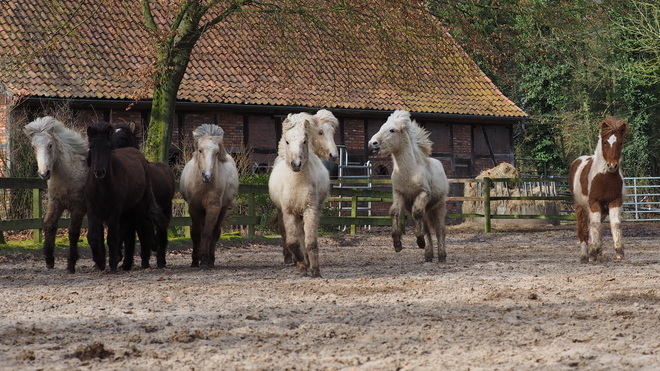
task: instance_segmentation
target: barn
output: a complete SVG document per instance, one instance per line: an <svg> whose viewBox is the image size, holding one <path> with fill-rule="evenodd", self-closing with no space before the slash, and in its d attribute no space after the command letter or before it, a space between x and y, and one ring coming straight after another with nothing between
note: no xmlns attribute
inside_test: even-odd
<svg viewBox="0 0 660 371"><path fill-rule="evenodd" d="M281 34L269 37L296 39L296 51L277 49L263 39L269 29L254 26L260 23L236 17L205 34L197 43L177 98L177 117L171 149L174 157L185 148L185 141L195 127L203 123L215 123L224 128L227 147L235 153L250 149L253 163L269 165L275 159L282 119L289 113L329 109L338 117L340 126L335 139L342 149L342 165L371 165L368 169L375 174L388 174L391 170L390 159L369 157L366 143L394 109L406 109L433 134L433 156L442 160L450 177L471 177L502 162L514 163L514 130L528 119L528 115L499 90L446 32L441 41L428 42L420 51L384 52L369 34L361 35L362 43L350 45L350 49L320 35L311 36L298 29L282 30ZM79 124L86 125L102 120L113 122L132 122L142 128L149 123L150 105L148 87L140 78L150 66L144 52L150 48L146 30L140 26L140 12L126 12L119 2L83 2L63 0L55 7L49 0L25 0L0 3L3 15L0 19L0 59L4 59L0 72L0 143L7 159L11 161L12 141L25 139L11 134L11 129L52 111L54 107L66 105ZM400 53L409 53L403 63ZM63 13L71 20L63 23Z"/></svg>

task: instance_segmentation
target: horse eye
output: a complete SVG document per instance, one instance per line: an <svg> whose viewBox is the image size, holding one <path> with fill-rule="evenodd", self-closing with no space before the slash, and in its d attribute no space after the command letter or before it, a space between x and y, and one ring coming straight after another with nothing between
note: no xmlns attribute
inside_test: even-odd
<svg viewBox="0 0 660 371"><path fill-rule="evenodd" d="M322 130L321 132L320 130L318 134L320 135L318 136L320 136L324 135L323 134Z"/></svg>
<svg viewBox="0 0 660 371"><path fill-rule="evenodd" d="M48 147L50 150L53 146L52 142L51 145L50 143Z"/></svg>
<svg viewBox="0 0 660 371"><path fill-rule="evenodd" d="M306 139L303 143L303 144L307 144L307 140Z"/></svg>
<svg viewBox="0 0 660 371"><path fill-rule="evenodd" d="M285 141L288 146L289 144L289 142L287 141Z"/></svg>
<svg viewBox="0 0 660 371"><path fill-rule="evenodd" d="M390 132L393 133L396 131L394 129L390 129Z"/></svg>
<svg viewBox="0 0 660 371"><path fill-rule="evenodd" d="M202 153L202 150L200 149L197 151L200 153Z"/></svg>

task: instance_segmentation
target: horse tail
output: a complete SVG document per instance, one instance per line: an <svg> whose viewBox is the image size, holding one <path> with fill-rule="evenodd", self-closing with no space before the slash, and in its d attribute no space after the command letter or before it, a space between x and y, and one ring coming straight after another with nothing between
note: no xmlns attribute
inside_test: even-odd
<svg viewBox="0 0 660 371"><path fill-rule="evenodd" d="M268 226L280 232L283 228L283 221L281 215L281 213L278 209L273 215L269 221Z"/></svg>

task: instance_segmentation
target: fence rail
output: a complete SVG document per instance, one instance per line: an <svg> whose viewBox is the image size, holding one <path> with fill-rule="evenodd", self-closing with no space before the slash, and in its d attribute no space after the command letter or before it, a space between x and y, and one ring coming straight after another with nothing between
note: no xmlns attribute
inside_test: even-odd
<svg viewBox="0 0 660 371"><path fill-rule="evenodd" d="M484 218L484 232L491 232L491 220L496 219L535 219L558 220L576 220L570 209L554 215L497 214L492 211L492 203L514 200L527 201L555 201L569 204L572 200L567 190L565 177L555 177L549 178L537 177L535 178L510 178L450 179L450 183L476 183L481 190L495 188L495 184L504 184L517 183L546 185L550 184L555 194L530 195L526 196L497 195L493 196L488 192L484 192L479 196L462 196L448 197L447 201L458 203L468 201L482 203L484 213L448 213L446 218ZM351 226L351 233L355 233L355 226L387 226L392 224L389 216L358 216L358 203L367 202L375 203L392 201L391 182L387 179L369 179L372 188L359 188L355 184L361 180L350 180L351 187L339 186L337 181L333 181L329 202L346 202L350 198L351 216L322 216L321 224L328 225ZM624 216L630 220L653 220L654 216L660 217L660 178L626 178L626 183L631 190L624 204ZM32 204L33 218L14 220L0 220L0 232L14 230L34 230L35 241L40 242L42 223L42 193L46 188L46 182L40 179L0 178L0 189L32 189ZM252 237L255 233L255 226L264 225L271 215L255 215L255 195L268 193L267 185L252 185L240 184L239 193L245 194L247 201L247 215L232 215L229 219L231 226L248 226L248 235ZM170 226L188 226L192 224L189 216L178 216L172 218ZM70 220L62 218L59 223L59 227L67 227ZM83 227L87 226L85 219Z"/></svg>

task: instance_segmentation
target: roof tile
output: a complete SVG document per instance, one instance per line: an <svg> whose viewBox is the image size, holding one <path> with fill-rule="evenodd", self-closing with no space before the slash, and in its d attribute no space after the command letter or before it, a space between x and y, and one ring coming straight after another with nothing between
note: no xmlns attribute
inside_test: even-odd
<svg viewBox="0 0 660 371"><path fill-rule="evenodd" d="M179 98L192 101L218 103L239 103L386 110L403 108L416 112L523 117L528 116L496 88L492 82L448 35L442 57L436 57L440 47L430 42L424 55L408 54L408 59L396 60L379 48L377 31L360 35L362 44L348 47L303 29L301 37L291 30L268 34L254 27L266 20L238 18L214 28L199 39L178 93ZM0 68L0 82L17 95L82 98L130 99L142 85L138 78L151 63L143 53L151 48L146 31L138 26L140 13L126 14L117 2L103 2L95 17L88 19L77 32L68 34L63 29L60 43L31 62L18 68ZM23 50L30 44L46 44L62 15L43 11L49 0L23 0L19 2L0 2L1 12L10 16L0 17L0 43L5 51ZM80 7L75 24L94 11L99 3L62 0L60 6L69 10ZM296 40L296 54L291 57L290 50L274 47L278 38ZM268 42L260 42L264 35L274 38ZM162 22L164 18L157 13L155 17ZM248 15L257 19L259 14Z"/></svg>

